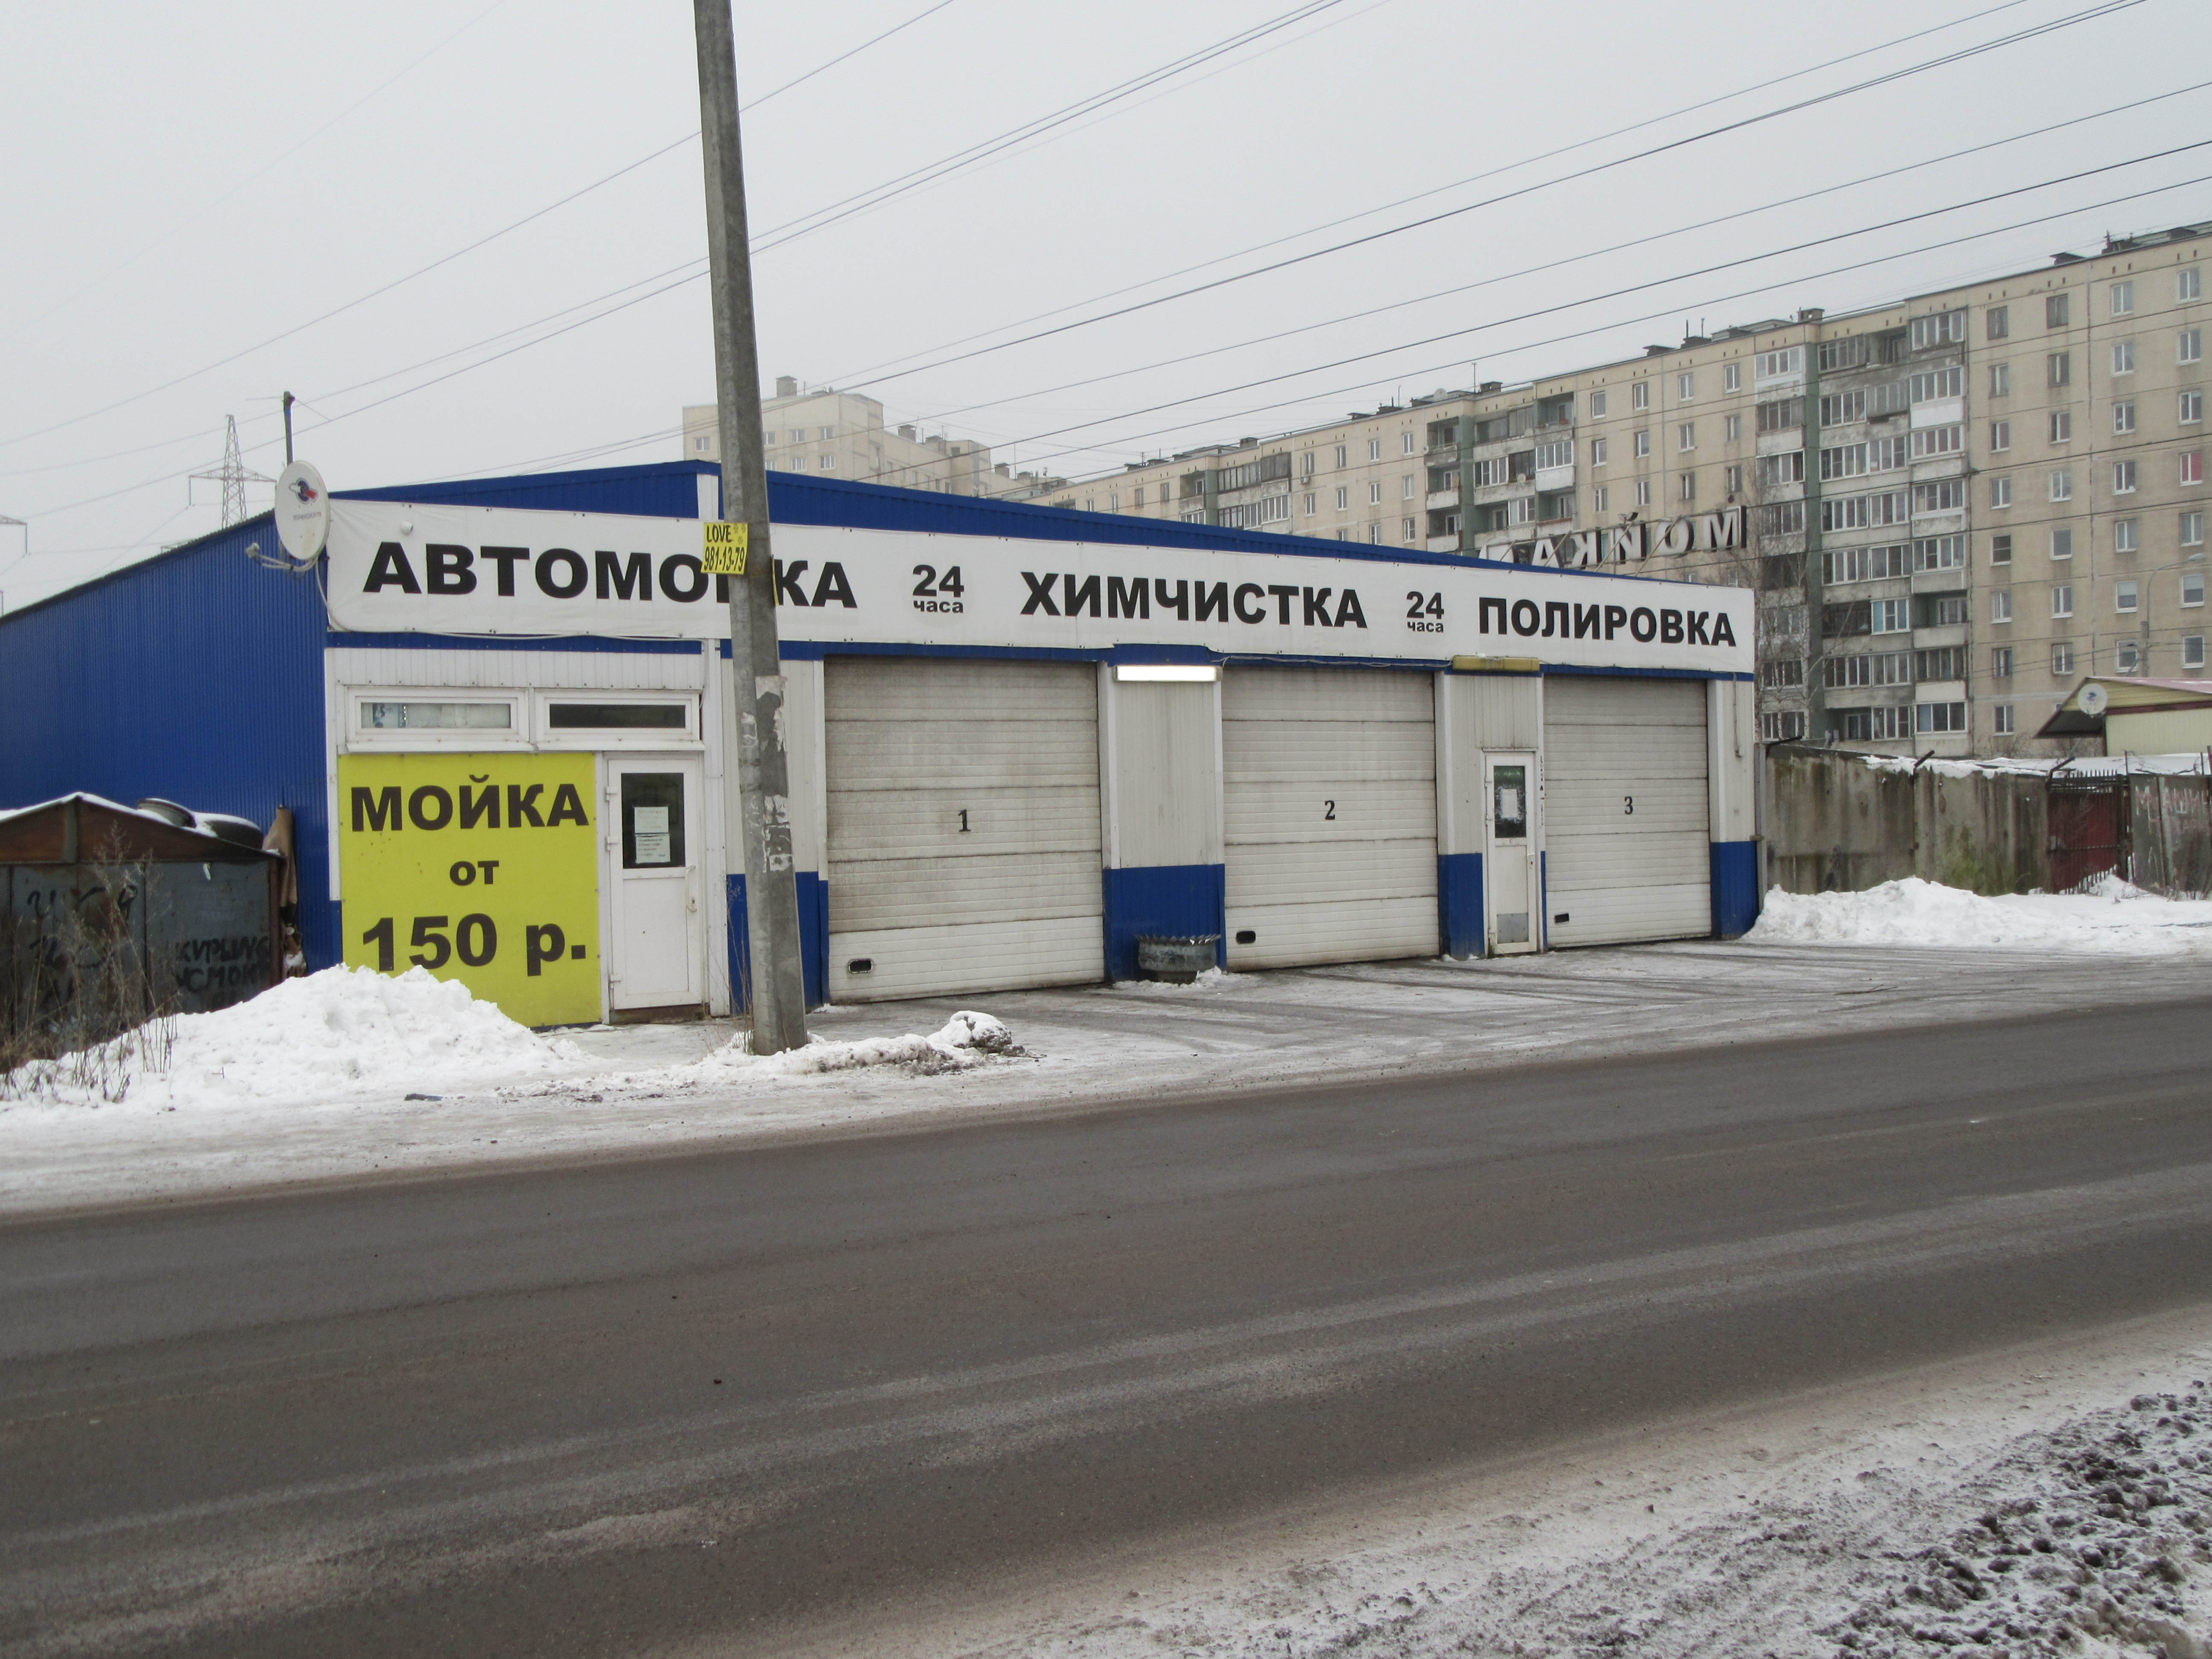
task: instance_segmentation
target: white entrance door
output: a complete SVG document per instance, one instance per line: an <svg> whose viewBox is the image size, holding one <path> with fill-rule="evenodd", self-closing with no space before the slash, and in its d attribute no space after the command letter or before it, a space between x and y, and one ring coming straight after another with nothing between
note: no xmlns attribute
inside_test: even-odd
<svg viewBox="0 0 2212 1659"><path fill-rule="evenodd" d="M825 663L830 998L837 1003L1096 981L1104 976L1097 671L1091 663L836 655Z"/></svg>
<svg viewBox="0 0 2212 1659"><path fill-rule="evenodd" d="M1433 675L1388 670L1231 666L1224 680L1222 728L1229 966L1232 970L1435 955L1439 949Z"/></svg>
<svg viewBox="0 0 2212 1659"><path fill-rule="evenodd" d="M1536 951L1542 936L1537 915L1540 902L1534 831L1535 757L1527 752L1487 753L1485 757L1486 799L1485 804L1486 854L1482 869L1487 952L1492 956Z"/></svg>
<svg viewBox="0 0 2212 1659"><path fill-rule="evenodd" d="M1706 936L1712 932L1705 683L1698 680L1554 675L1545 685L1543 830L1552 945L1575 945Z"/></svg>
<svg viewBox="0 0 2212 1659"><path fill-rule="evenodd" d="M611 927L605 954L611 1009L619 1012L657 1011L696 1012L705 1000L704 842L701 823L702 769L696 757L622 757L607 758L606 847L610 871Z"/></svg>

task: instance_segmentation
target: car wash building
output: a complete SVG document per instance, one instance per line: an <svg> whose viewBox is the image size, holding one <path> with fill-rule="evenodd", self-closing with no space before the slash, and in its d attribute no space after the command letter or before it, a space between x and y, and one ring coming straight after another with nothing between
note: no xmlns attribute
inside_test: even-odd
<svg viewBox="0 0 2212 1659"><path fill-rule="evenodd" d="M1586 568L1504 564L769 475L793 823L810 1000L856 1001L1130 978L1142 936L1213 936L1232 970L1444 954L1462 957L1741 933L1755 916L1752 593L1648 579L1638 568L1732 532L1725 514L1646 527ZM0 805L70 793L188 799L264 823L279 805L297 814L301 926L310 965L428 966L538 1024L725 1012L744 998L744 883L728 831L735 765L725 605L702 564L702 521L720 515L716 470L689 463L337 494L323 562L303 574L269 568L270 521L251 520L0 620Z"/></svg>

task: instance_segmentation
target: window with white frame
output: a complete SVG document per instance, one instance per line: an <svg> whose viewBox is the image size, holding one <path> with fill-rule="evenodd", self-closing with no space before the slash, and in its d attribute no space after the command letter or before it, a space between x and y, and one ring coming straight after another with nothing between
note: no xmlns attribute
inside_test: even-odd
<svg viewBox="0 0 2212 1659"><path fill-rule="evenodd" d="M1366 527L1366 541L1370 544L1380 543L1380 524L1376 522L1370 522Z"/></svg>
<svg viewBox="0 0 2212 1659"><path fill-rule="evenodd" d="M2182 666L2186 670L2202 670L2205 665L2205 636L2200 634L2183 636L2180 641Z"/></svg>
<svg viewBox="0 0 2212 1659"><path fill-rule="evenodd" d="M1991 593L1991 621L1993 624L2010 623L2013 616L2012 594L2008 590L1998 590Z"/></svg>
<svg viewBox="0 0 2212 1659"><path fill-rule="evenodd" d="M1379 460L1382 456L1382 441L1378 438L1370 438L1367 443L1367 457L1370 461Z"/></svg>
<svg viewBox="0 0 2212 1659"><path fill-rule="evenodd" d="M1650 383L1640 380L1632 386L1632 410L1640 411L1649 408Z"/></svg>
<svg viewBox="0 0 2212 1659"><path fill-rule="evenodd" d="M1678 425L1678 452L1686 452L1696 448L1696 430L1694 422L1685 422Z"/></svg>
<svg viewBox="0 0 2212 1659"><path fill-rule="evenodd" d="M2069 527L2057 527L2050 532L2050 557L2056 562L2071 559L2073 553L2073 530Z"/></svg>
<svg viewBox="0 0 2212 1659"><path fill-rule="evenodd" d="M2112 470L2112 491L2117 495L2134 493L2136 488L2136 462L2131 459L2114 461Z"/></svg>
<svg viewBox="0 0 2212 1659"><path fill-rule="evenodd" d="M2184 571L2179 577L2179 605L2185 608L2199 608L2204 605L2205 582L2204 572L2201 571Z"/></svg>
<svg viewBox="0 0 2212 1659"><path fill-rule="evenodd" d="M1952 367L1916 373L1909 377L1908 393L1910 402L1914 404L1963 396L1963 367Z"/></svg>
<svg viewBox="0 0 2212 1659"><path fill-rule="evenodd" d="M1918 703L1915 709L1915 729L1917 733L1933 734L1961 733L1967 730L1966 705L1963 701L1931 703Z"/></svg>
<svg viewBox="0 0 2212 1659"><path fill-rule="evenodd" d="M2048 478L2048 499L2053 502L2069 501L2072 497L2071 471L2062 469L2050 472Z"/></svg>
<svg viewBox="0 0 2212 1659"><path fill-rule="evenodd" d="M2178 398L2177 417L2179 423L2185 425L2200 423L2203 419L2203 392L2192 390L2180 392Z"/></svg>
<svg viewBox="0 0 2212 1659"><path fill-rule="evenodd" d="M1413 518L1407 517L1401 520L1401 538L1409 542L1416 538L1416 522Z"/></svg>
<svg viewBox="0 0 2212 1659"><path fill-rule="evenodd" d="M1335 489L1335 508L1340 511L1347 510L1349 504L1349 493L1348 487L1340 486Z"/></svg>
<svg viewBox="0 0 2212 1659"><path fill-rule="evenodd" d="M1743 468L1740 464L1729 465L1724 469L1724 487L1727 493L1732 495L1741 493L1743 487Z"/></svg>
<svg viewBox="0 0 2212 1659"><path fill-rule="evenodd" d="M1755 374L1756 379L1767 380L1802 374L1803 368L1802 347L1794 346L1756 354Z"/></svg>
<svg viewBox="0 0 2212 1659"><path fill-rule="evenodd" d="M2008 451L2011 447L2010 422L2008 419L1990 422L1989 447L1993 453Z"/></svg>
<svg viewBox="0 0 2212 1659"><path fill-rule="evenodd" d="M1404 475L1401 479L1401 499L1409 501L1414 498L1417 492L1416 479L1414 475Z"/></svg>
<svg viewBox="0 0 2212 1659"><path fill-rule="evenodd" d="M1639 507L1649 507L1651 503L1651 484L1648 478L1638 480L1635 486L1637 504Z"/></svg>
<svg viewBox="0 0 2212 1659"><path fill-rule="evenodd" d="M1380 480L1373 480L1368 484L1370 505L1378 505L1382 498L1382 489Z"/></svg>
<svg viewBox="0 0 2212 1659"><path fill-rule="evenodd" d="M2136 429L2136 406L2132 400L2116 401L2112 406L2112 424L2115 435L2124 435L2134 433Z"/></svg>
<svg viewBox="0 0 2212 1659"><path fill-rule="evenodd" d="M1985 310L1985 337L1990 341L2008 337L2009 330L2008 306L1996 306L1989 307Z"/></svg>
<svg viewBox="0 0 2212 1659"><path fill-rule="evenodd" d="M1401 434L1401 454L1411 454L1416 452L1416 435L1409 430Z"/></svg>
<svg viewBox="0 0 2212 1659"><path fill-rule="evenodd" d="M1740 392L1741 386L1741 363L1730 363L1723 366L1723 392Z"/></svg>
<svg viewBox="0 0 2212 1659"><path fill-rule="evenodd" d="M2202 546L2204 539L2204 515L2202 510L2191 510L2180 514L2179 522L2179 538L2182 546Z"/></svg>
<svg viewBox="0 0 2212 1659"><path fill-rule="evenodd" d="M1916 350L1964 341L1966 334L1966 312L1963 307L1911 319L1910 325L1910 347Z"/></svg>
<svg viewBox="0 0 2212 1659"><path fill-rule="evenodd" d="M1916 483L1912 489L1912 512L1917 514L1960 510L1965 507L1965 486L1963 479L1952 479L1935 483Z"/></svg>
<svg viewBox="0 0 2212 1659"><path fill-rule="evenodd" d="M2177 273L2176 289L2177 300L2183 302L2202 298L2201 278L2201 268L2193 264L2181 268Z"/></svg>
<svg viewBox="0 0 2212 1659"><path fill-rule="evenodd" d="M1650 435L1648 428L1635 432L1633 438L1633 453L1639 458L1650 456Z"/></svg>
<svg viewBox="0 0 2212 1659"><path fill-rule="evenodd" d="M2180 331L2177 337L2177 363L2189 364L2199 362L2203 359L2202 331L2199 327Z"/></svg>
<svg viewBox="0 0 2212 1659"><path fill-rule="evenodd" d="M1607 393L1601 389L1589 392L1589 411L1592 418L1604 418L1607 410Z"/></svg>
<svg viewBox="0 0 2212 1659"><path fill-rule="evenodd" d="M1317 496L1316 492L1306 492L1303 497L1303 512L1307 516L1315 516L1317 511Z"/></svg>
<svg viewBox="0 0 2212 1659"><path fill-rule="evenodd" d="M1910 631L1910 599L1902 598L1876 600L1870 601L1871 633L1881 635Z"/></svg>
<svg viewBox="0 0 2212 1659"><path fill-rule="evenodd" d="M2184 486L2199 485L2203 483L2203 451L2183 452L2178 457L2178 482Z"/></svg>
<svg viewBox="0 0 2212 1659"><path fill-rule="evenodd" d="M2139 550L2138 536L2138 521L2131 517L2115 520L2113 526L2114 549L2116 552L2132 553Z"/></svg>
<svg viewBox="0 0 2212 1659"><path fill-rule="evenodd" d="M1990 539L1989 562L1992 565L2008 565L2012 562L2013 538L2010 533L1993 534Z"/></svg>
<svg viewBox="0 0 2212 1659"><path fill-rule="evenodd" d="M2048 441L2053 444L2069 442L2071 438L2071 411L2061 410L2051 411L2048 417Z"/></svg>
<svg viewBox="0 0 2212 1659"><path fill-rule="evenodd" d="M1340 444L1334 447L1334 461L1335 468L1341 470L1348 465L1348 446Z"/></svg>
<svg viewBox="0 0 2212 1659"><path fill-rule="evenodd" d="M1593 466L1601 466L1607 465L1608 441L1604 438L1596 438L1590 441L1590 459Z"/></svg>
<svg viewBox="0 0 2212 1659"><path fill-rule="evenodd" d="M557 740L561 733L590 734L588 741L596 746L626 742L652 744L670 741L672 735L696 737L697 706L696 698L626 695L603 692L584 693L540 693L544 730Z"/></svg>
<svg viewBox="0 0 2212 1659"><path fill-rule="evenodd" d="M2048 354L2046 362L2046 385L2051 387L2062 387L2070 384L2070 352Z"/></svg>
<svg viewBox="0 0 2212 1659"><path fill-rule="evenodd" d="M1911 434L1912 456L1916 459L1934 459L1962 453L1964 448L1963 422L1916 428Z"/></svg>
<svg viewBox="0 0 2212 1659"><path fill-rule="evenodd" d="M2063 328L2069 325L2070 307L2069 293L2061 291L2045 296L2046 327L2051 329Z"/></svg>
<svg viewBox="0 0 2212 1659"><path fill-rule="evenodd" d="M389 732L480 735L488 732L516 732L515 702L511 699L463 698L418 692L404 696L388 693L385 698L365 698L356 704L356 733L364 736Z"/></svg>
<svg viewBox="0 0 2212 1659"><path fill-rule="evenodd" d="M1679 499L1684 502L1692 501L1697 498L1696 475L1693 471L1680 474L1679 490Z"/></svg>
<svg viewBox="0 0 2212 1659"><path fill-rule="evenodd" d="M2134 374L2136 366L2135 341L2130 339L2112 343L2111 350L2112 373L2115 377Z"/></svg>
<svg viewBox="0 0 2212 1659"><path fill-rule="evenodd" d="M2109 292L2109 308L2111 316L2118 317L2132 313L2135 308L2135 292L2133 281L2121 281L2111 283Z"/></svg>
<svg viewBox="0 0 2212 1659"><path fill-rule="evenodd" d="M1609 487L1600 485L1591 491L1593 514L1602 515L1609 510Z"/></svg>
<svg viewBox="0 0 2212 1659"><path fill-rule="evenodd" d="M2115 671L2121 674L2133 674L2139 672L2141 665L2141 654L2138 642L2130 640L2118 641L2115 648Z"/></svg>
<svg viewBox="0 0 2212 1659"><path fill-rule="evenodd" d="M1740 441L1741 435L1741 417L1740 413L1731 413L1723 416L1723 432L1724 441L1731 443Z"/></svg>
<svg viewBox="0 0 2212 1659"><path fill-rule="evenodd" d="M2009 678L2013 676L2014 647L2004 646L1993 647L1990 653L1990 672L1993 678Z"/></svg>
<svg viewBox="0 0 2212 1659"><path fill-rule="evenodd" d="M2055 619L2070 618L2074 612L2074 589L2071 584L2057 584L2051 590L2051 615Z"/></svg>
<svg viewBox="0 0 2212 1659"><path fill-rule="evenodd" d="M2054 642L2051 650L2051 671L2054 675L2069 675L2073 671L2074 655L2069 641Z"/></svg>
<svg viewBox="0 0 2212 1659"><path fill-rule="evenodd" d="M1863 475L1868 470L1868 444L1862 443L1821 450L1820 460L1820 476L1824 481Z"/></svg>
<svg viewBox="0 0 2212 1659"><path fill-rule="evenodd" d="M1574 461L1572 440L1562 438L1537 443L1534 452L1534 466L1540 471L1571 466Z"/></svg>
<svg viewBox="0 0 2212 1659"><path fill-rule="evenodd" d="M1964 568L1966 563L1966 538L1963 534L1917 538L1913 544L1913 569L1922 572Z"/></svg>
<svg viewBox="0 0 2212 1659"><path fill-rule="evenodd" d="M1990 366L1989 378L1990 397L2009 396L2010 389L2010 364L1998 363Z"/></svg>
<svg viewBox="0 0 2212 1659"><path fill-rule="evenodd" d="M1993 716L1992 726L1994 732L1998 735L2014 735L2016 730L2015 710L2012 704L1996 704L1991 711Z"/></svg>
<svg viewBox="0 0 2212 1659"><path fill-rule="evenodd" d="M1684 372L1678 374L1678 401L1686 402L1694 400L1695 396L1696 377L1694 372Z"/></svg>
<svg viewBox="0 0 2212 1659"><path fill-rule="evenodd" d="M1990 477L1989 489L1990 502L1992 508L2008 507L2012 503L2012 479L2005 475Z"/></svg>
<svg viewBox="0 0 2212 1659"><path fill-rule="evenodd" d="M2115 609L2118 613L2129 614L2136 612L2139 608L2139 592L2137 582L2132 580L2122 580L2114 584Z"/></svg>

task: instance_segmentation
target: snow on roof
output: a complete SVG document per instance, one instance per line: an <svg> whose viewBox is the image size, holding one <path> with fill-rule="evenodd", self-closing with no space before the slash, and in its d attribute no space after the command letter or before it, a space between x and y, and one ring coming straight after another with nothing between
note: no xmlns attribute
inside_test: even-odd
<svg viewBox="0 0 2212 1659"><path fill-rule="evenodd" d="M1980 775L2016 775L2116 777L2129 775L2186 775L2205 772L2208 758L2202 751L2157 756L2131 755L2052 758L2019 757L1978 759L1917 759L1905 756L1865 754L1858 757L1873 769L1911 773L1923 769L1951 779Z"/></svg>
<svg viewBox="0 0 2212 1659"><path fill-rule="evenodd" d="M76 793L18 808L0 810L0 822L57 807L72 801L91 805L122 816L137 817L172 829L200 835L233 845L241 844L218 835L209 824L218 819L238 824L249 824L250 821L231 815L192 813L193 823L181 826L163 814L137 806L128 805L88 792ZM252 826L258 832L259 825Z"/></svg>

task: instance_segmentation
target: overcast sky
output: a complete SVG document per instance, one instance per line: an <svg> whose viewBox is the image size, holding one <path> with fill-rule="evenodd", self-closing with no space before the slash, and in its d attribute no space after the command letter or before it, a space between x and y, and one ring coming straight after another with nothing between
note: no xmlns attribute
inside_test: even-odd
<svg viewBox="0 0 2212 1659"><path fill-rule="evenodd" d="M904 22L909 26L765 101L744 119L763 374L868 391L899 421L986 442L1019 467L1079 474L1212 439L1272 433L1444 386L1530 378L1812 304L1835 310L2043 262L2115 232L2211 219L2212 90L2160 98L2212 77L2212 8L2197 0L1862 1L1848 7L1619 0L1528 7L1419 0L1121 0L1114 5L879 0L807 6L738 2L740 91L756 100ZM235 415L249 468L282 465L277 394L297 393L301 449L337 489L553 466L677 459L679 407L714 395L690 9L532 1L49 5L9 3L0 64L0 511L31 528L0 527L0 592L10 608L219 525L218 486L185 476L219 461L224 416ZM805 234L811 216L1243 35L1250 39L1047 132ZM942 364L939 360L1510 192L1511 199L1046 338ZM1709 138L1697 135L2069 16L2086 21ZM667 152L471 252L459 251L668 145ZM1916 167L1955 151L2092 116L2063 131Z"/></svg>

